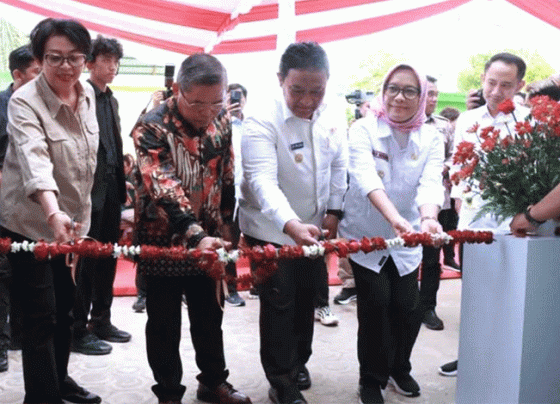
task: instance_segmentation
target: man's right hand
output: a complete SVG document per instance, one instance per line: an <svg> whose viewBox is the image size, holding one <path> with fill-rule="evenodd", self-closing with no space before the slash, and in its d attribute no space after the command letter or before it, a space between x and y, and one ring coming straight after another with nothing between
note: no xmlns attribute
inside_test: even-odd
<svg viewBox="0 0 560 404"><path fill-rule="evenodd" d="M470 89L468 93L466 99L466 106L467 110L470 110L476 108L480 106L480 98L477 93L478 93L478 90L474 89Z"/></svg>
<svg viewBox="0 0 560 404"><path fill-rule="evenodd" d="M295 241L299 245L311 245L318 244L318 240L321 236L322 232L317 226L309 224L302 223L296 219L290 219L285 225L283 231Z"/></svg>

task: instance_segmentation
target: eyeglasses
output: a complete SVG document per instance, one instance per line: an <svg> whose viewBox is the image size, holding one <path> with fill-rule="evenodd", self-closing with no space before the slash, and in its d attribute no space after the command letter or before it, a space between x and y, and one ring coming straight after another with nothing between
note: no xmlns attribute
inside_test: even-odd
<svg viewBox="0 0 560 404"><path fill-rule="evenodd" d="M84 54L76 53L71 54L67 56L64 56L60 54L48 53L44 55L44 59L50 67L58 67L64 64L66 60L70 66L75 67L79 67L83 65L87 57Z"/></svg>
<svg viewBox="0 0 560 404"><path fill-rule="evenodd" d="M225 104L224 100L222 100L218 102L212 103L192 102L187 101L186 97L183 91L179 90L183 98L183 100L186 106L195 110L200 111L204 109L208 109L215 112L215 111L219 111L223 108Z"/></svg>
<svg viewBox="0 0 560 404"><path fill-rule="evenodd" d="M405 99L411 100L416 98L420 95L420 90L415 87L409 86L402 88L398 86L394 85L388 85L385 89L386 94L391 97L397 97L399 93L402 93Z"/></svg>

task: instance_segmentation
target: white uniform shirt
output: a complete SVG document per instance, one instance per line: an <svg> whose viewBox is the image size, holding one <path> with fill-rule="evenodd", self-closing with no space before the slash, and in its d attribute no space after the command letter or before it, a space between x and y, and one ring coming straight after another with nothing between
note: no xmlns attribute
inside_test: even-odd
<svg viewBox="0 0 560 404"><path fill-rule="evenodd" d="M511 132L513 135L515 128L515 120L511 113L506 115L500 112L494 117L491 116L486 105L477 108L463 112L459 117L456 124L455 139L454 143L456 148L463 141L473 142L476 146L480 146L479 132L486 127L492 126L496 129L500 129L500 137L504 139ZM462 200L459 216L458 229L483 230L490 230L497 234L505 234L510 233L509 224L512 218L506 218L502 221L498 222L495 216L488 213L475 221L473 220L484 203L484 201L477 192L478 190L476 186L472 187L472 192L464 192L467 187L466 181L456 186L454 185L451 192L451 196ZM530 112L528 108L517 105L514 113L516 121L521 121L525 119ZM479 128L477 133L467 132L478 122ZM453 167L452 171L458 171L461 167Z"/></svg>
<svg viewBox="0 0 560 404"><path fill-rule="evenodd" d="M235 187L236 209L237 211L238 200L240 196L240 186L242 178L242 162L241 148L242 126L242 120L235 116L231 116L232 130L232 144L234 155L234 183Z"/></svg>
<svg viewBox="0 0 560 404"><path fill-rule="evenodd" d="M315 112L311 120L302 119L295 116L288 107L282 96L270 102L260 105L258 110L248 114L243 122L242 149L243 176L239 204L239 214L240 228L243 233L258 239L279 244L295 244L293 240L282 231L285 225L290 219L298 219L305 223L321 226L326 209L341 209L346 186L348 156L345 125L342 120L336 120L334 115L329 113L324 104Z"/></svg>
<svg viewBox="0 0 560 404"><path fill-rule="evenodd" d="M389 126L373 115L354 122L349 132L349 167L350 179L349 188L344 200L344 216L339 227L339 232L342 237L359 240L364 237L375 237L392 238L396 237L392 227L370 201L367 195L373 190L384 189L389 198L403 217L413 225L416 231L420 231L420 206L426 204L442 205L444 196L441 173L443 168L444 154L443 137L433 126L424 124L421 128L410 133L408 144L403 149L399 146ZM379 273L388 256L391 255L401 276L411 273L419 266L422 258L422 247L404 247L366 253L360 252L352 255L351 259L361 265Z"/></svg>

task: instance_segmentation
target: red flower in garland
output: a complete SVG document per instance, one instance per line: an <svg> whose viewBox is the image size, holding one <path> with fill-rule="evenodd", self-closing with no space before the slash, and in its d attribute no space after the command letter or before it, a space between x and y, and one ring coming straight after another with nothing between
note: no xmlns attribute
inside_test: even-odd
<svg viewBox="0 0 560 404"><path fill-rule="evenodd" d="M498 111L503 113L506 114L512 113L515 109L515 105L512 100L513 99L507 99L498 105Z"/></svg>

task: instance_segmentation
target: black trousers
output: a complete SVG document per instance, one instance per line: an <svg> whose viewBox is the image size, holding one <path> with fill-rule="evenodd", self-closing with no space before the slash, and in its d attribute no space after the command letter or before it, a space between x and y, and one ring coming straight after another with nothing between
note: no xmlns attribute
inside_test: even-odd
<svg viewBox="0 0 560 404"><path fill-rule="evenodd" d="M203 274L183 277L168 277L146 276L146 306L148 318L146 325L146 341L148 361L153 373L156 384L151 388L160 401L173 401L181 399L187 388L181 384L183 372L179 349L181 337L182 295L186 295L190 325L191 338L195 353L195 361L201 372L196 378L211 389L225 381L229 374L225 366L222 329L223 310L223 294L220 298L222 302L218 302L216 296L216 282Z"/></svg>
<svg viewBox="0 0 560 404"><path fill-rule="evenodd" d="M451 209L445 209L440 211L438 215L438 219L444 231L454 230L457 229L458 221L458 215L454 207L455 205L453 198L451 204ZM444 260L453 260L455 256L454 244L447 244L442 247L444 252Z"/></svg>
<svg viewBox="0 0 560 404"><path fill-rule="evenodd" d="M355 278L357 294L358 336L358 343L357 348L360 367L360 385L365 386L379 385L385 387L390 375L408 375L411 370L410 356L420 328L421 320L417 309L418 299L417 270L405 276L400 276L392 258L388 257L379 274L350 260Z"/></svg>
<svg viewBox="0 0 560 404"><path fill-rule="evenodd" d="M8 317L10 309L10 289L11 277L6 276L4 277L0 276L0 352L8 349L10 342L10 326L8 322Z"/></svg>
<svg viewBox="0 0 560 404"><path fill-rule="evenodd" d="M74 308L74 334L76 338L81 338L86 332L86 326L89 320L94 327L104 328L111 325L111 315L110 311L113 299L113 287L116 271L116 258L110 257L101 259L87 258L81 258L76 272L76 298ZM102 210L92 212L91 219L91 225L88 235L93 238L104 243L115 243L119 240L121 209L118 192L118 184L115 175L107 175L107 193L104 205Z"/></svg>
<svg viewBox="0 0 560 404"><path fill-rule="evenodd" d="M422 273L420 284L420 301L419 310L423 313L429 310L435 309L437 302L437 292L440 285L441 271L440 256L441 248L437 248L428 246L423 246Z"/></svg>
<svg viewBox="0 0 560 404"><path fill-rule="evenodd" d="M316 299L315 303L315 307L319 308L329 306L329 296L328 273L328 269L326 265L324 265L324 270L322 270L320 275Z"/></svg>
<svg viewBox="0 0 560 404"><path fill-rule="evenodd" d="M298 258L278 261L278 270L263 283L259 285L260 315L259 319L260 337L260 349L261 361L265 374L271 385L277 389L282 397L295 397L299 394L297 388L296 379L299 369L306 364L311 355L314 323L314 310L320 276L325 269L325 263L323 259Z"/></svg>
<svg viewBox="0 0 560 404"><path fill-rule="evenodd" d="M447 260L454 260L455 253L453 244L448 244L438 248L427 246L423 247L422 270L422 275L420 285L420 309L421 313L425 313L426 311L435 309L437 302L437 294L440 284L441 272L440 255L442 247L444 252L444 258ZM438 215L438 219L444 231L454 230L457 226L458 216L454 208L440 211Z"/></svg>
<svg viewBox="0 0 560 404"><path fill-rule="evenodd" d="M70 350L72 317L71 312L74 300L75 289L70 270L65 264L65 256L45 261L37 261L31 253L7 254L13 270L12 281L12 298L21 311L22 319L22 358L25 393L24 402L28 404L47 403L61 403L60 386L66 377ZM26 238L2 228L2 236L9 237L14 241L22 242Z"/></svg>

